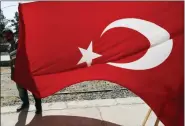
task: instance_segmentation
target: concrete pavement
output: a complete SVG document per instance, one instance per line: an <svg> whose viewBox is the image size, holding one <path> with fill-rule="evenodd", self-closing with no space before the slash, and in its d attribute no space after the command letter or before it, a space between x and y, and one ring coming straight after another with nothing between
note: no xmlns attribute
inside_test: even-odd
<svg viewBox="0 0 185 126"><path fill-rule="evenodd" d="M13 106L1 107L1 126L141 126L144 119L149 108L140 98L136 97L129 98L125 98L109 99L100 100L80 101L62 102L52 103L43 103L43 113L39 116L34 114L35 110L34 105L31 105L28 111L24 111L20 113L16 113L15 111L18 106ZM152 113L147 122L146 126L153 126L155 122L156 118L155 114ZM164 126L160 121L159 126Z"/></svg>

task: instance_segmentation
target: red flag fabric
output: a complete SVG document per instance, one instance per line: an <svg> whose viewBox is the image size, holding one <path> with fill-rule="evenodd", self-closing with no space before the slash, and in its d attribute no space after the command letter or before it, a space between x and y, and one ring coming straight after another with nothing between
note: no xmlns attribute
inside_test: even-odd
<svg viewBox="0 0 185 126"><path fill-rule="evenodd" d="M184 41L184 2L34 2L19 5L20 21L19 45L17 52L17 58L15 68L14 80L20 85L34 93L38 97L46 97L64 88L79 82L90 80L105 80L114 82L129 89L142 98L148 104L163 123L167 126L182 126L183 122L184 76Z"/></svg>

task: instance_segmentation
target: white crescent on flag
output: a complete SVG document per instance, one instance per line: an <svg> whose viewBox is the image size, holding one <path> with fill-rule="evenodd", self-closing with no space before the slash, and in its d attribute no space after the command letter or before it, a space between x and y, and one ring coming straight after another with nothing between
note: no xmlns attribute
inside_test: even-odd
<svg viewBox="0 0 185 126"><path fill-rule="evenodd" d="M137 31L143 35L148 39L150 43L150 47L144 56L137 60L129 63L117 63L109 62L108 64L116 67L134 70L144 70L153 68L159 65L165 61L171 53L173 45L173 41L174 40L170 39L170 34L166 30L159 26L151 22L144 20L133 18L125 18L127 19L123 19L117 20L108 25L104 30L101 35L101 36L107 31L113 28L122 27L129 28L134 30Z"/></svg>

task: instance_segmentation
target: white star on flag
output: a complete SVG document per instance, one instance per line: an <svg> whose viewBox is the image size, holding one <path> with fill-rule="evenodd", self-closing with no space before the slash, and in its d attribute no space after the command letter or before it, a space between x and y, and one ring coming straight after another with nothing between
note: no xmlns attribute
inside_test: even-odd
<svg viewBox="0 0 185 126"><path fill-rule="evenodd" d="M97 58L100 57L101 57L101 55L93 52L92 46L92 42L91 42L87 50L79 47L79 49L82 55L82 57L78 63L79 64L86 62L89 68L90 65L91 67L92 61L92 60Z"/></svg>

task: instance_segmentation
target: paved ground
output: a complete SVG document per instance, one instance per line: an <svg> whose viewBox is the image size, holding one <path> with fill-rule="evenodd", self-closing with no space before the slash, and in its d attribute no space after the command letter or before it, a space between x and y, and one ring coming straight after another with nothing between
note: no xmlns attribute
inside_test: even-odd
<svg viewBox="0 0 185 126"><path fill-rule="evenodd" d="M31 105L28 112L24 111L20 113L15 113L16 108L17 106L6 107L2 107L1 110L1 126L141 126L142 123L144 119L149 108L148 107L140 98L136 97L134 98L126 98L108 99L102 100L80 101L63 102L51 103L47 103L43 104L43 108L44 110L42 116L36 116L34 113L35 109L33 105ZM153 113L152 113L147 122L146 126L153 126L155 122L156 118L155 114ZM160 122L159 126L165 126Z"/></svg>

